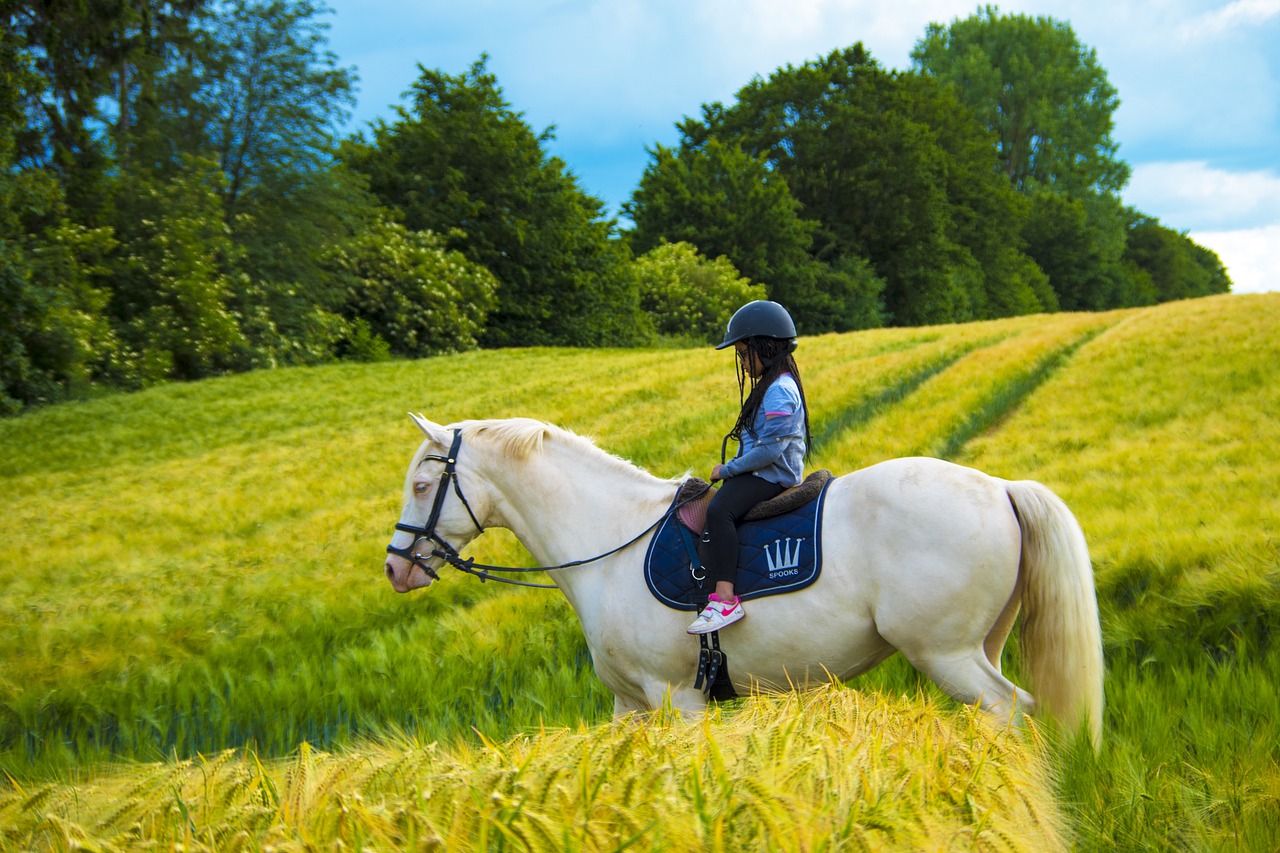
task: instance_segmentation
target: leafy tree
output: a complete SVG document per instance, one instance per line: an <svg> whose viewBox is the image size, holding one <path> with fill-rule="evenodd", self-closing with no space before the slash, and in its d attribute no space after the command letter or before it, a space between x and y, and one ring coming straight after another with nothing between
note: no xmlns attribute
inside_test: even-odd
<svg viewBox="0 0 1280 853"><path fill-rule="evenodd" d="M118 343L103 313L108 294L93 285L91 276L113 244L109 228L89 229L65 220L57 183L40 169L18 172L3 166L6 155L0 140L0 304L5 309L0 312L0 414L12 414L28 404L55 402L85 392L99 377L100 364L115 357ZM55 215L54 224L31 227L22 214Z"/></svg>
<svg viewBox="0 0 1280 853"><path fill-rule="evenodd" d="M445 249L445 239L432 233L409 231L403 226L384 218L360 236L333 251L328 261L350 275L351 284L341 313L353 322L347 346L361 353L377 353L381 348L373 339L382 338L389 353L407 357L418 357L475 348L489 311L496 304L497 282L489 271L463 257L459 251Z"/></svg>
<svg viewBox="0 0 1280 853"><path fill-rule="evenodd" d="M810 262L808 252L815 223L804 221L783 177L770 170L764 155L752 156L733 145L712 137L703 146L674 149L656 145L632 199L622 207L635 224L628 236L635 252L647 252L667 242L691 244L708 257L725 257L749 279L765 284L773 298L785 301L806 281L804 269Z"/></svg>
<svg viewBox="0 0 1280 853"><path fill-rule="evenodd" d="M104 271L106 258L116 244L109 228L87 228L64 219L27 242L33 292L39 296L39 309L20 328L35 377L39 377L39 384L29 388L26 402L52 402L86 394L100 379L109 378L120 350L118 338L104 314L109 292L95 285L94 276Z"/></svg>
<svg viewBox="0 0 1280 853"><path fill-rule="evenodd" d="M1062 307L1077 310L1139 305L1222 288L1225 276L1215 255L1174 232L1162 233L1156 225L1123 209L1117 195L1129 178L1129 166L1117 157L1113 115L1120 101L1094 51L1081 45L1069 25L1046 17L1002 16L990 5L967 19L954 21L947 27L932 23L911 54L916 67L926 75L948 83L996 136L1004 174L1029 198L1031 206L1023 231L1030 254L1045 272Z"/></svg>
<svg viewBox="0 0 1280 853"><path fill-rule="evenodd" d="M347 328L340 315L350 283L347 275L327 262L327 249L365 238L385 212L368 193L360 179L338 163L327 168L297 173L269 193L265 184L253 192L249 207L253 212L240 215L230 223L231 237L239 250L232 308L241 316L242 328L261 358L272 364L308 364L331 359Z"/></svg>
<svg viewBox="0 0 1280 853"><path fill-rule="evenodd" d="M242 213L259 213L277 191L300 176L321 173L330 168L335 141L333 127L345 121L355 103L355 70L338 67L336 57L325 49L327 25L318 18L330 10L313 0L232 0L213 21L208 37L211 47L202 73L208 78L195 97L204 116L207 145L227 177L224 200L229 223Z"/></svg>
<svg viewBox="0 0 1280 853"><path fill-rule="evenodd" d="M102 313L107 294L93 286L90 276L112 243L109 229L90 229L68 221L64 196L53 169L18 162L24 100L40 86L29 57L12 32L0 32L0 307L0 414L11 414L30 404L56 401L86 390L97 378L98 365L115 354L116 341Z"/></svg>
<svg viewBox="0 0 1280 853"><path fill-rule="evenodd" d="M731 315L745 303L766 298L765 288L739 276L738 271L727 257L721 256L712 261L700 255L694 246L684 242L660 244L635 260L641 307L651 317L658 333L675 339L719 343Z"/></svg>
<svg viewBox="0 0 1280 853"><path fill-rule="evenodd" d="M411 107L398 107L395 123L376 122L371 143L360 136L344 147L344 160L369 179L369 187L383 203L403 213L406 228L448 234L448 245L492 271L500 283L498 305L481 340L491 346L628 344L638 341L639 303L634 279L629 273L630 251L614 238L614 222L605 219L603 202L583 192L562 161L543 152L552 130L535 135L520 114L512 111L483 57L460 76L424 68L410 91Z"/></svg>
<svg viewBox="0 0 1280 853"><path fill-rule="evenodd" d="M231 306L234 284L231 272L237 251L223 218L224 175L212 161L191 158L181 172L169 180L140 183L136 177L132 196L121 199L121 251L112 271L115 282L109 309L134 359L134 372L143 383L169 379L194 379L258 365Z"/></svg>
<svg viewBox="0 0 1280 853"><path fill-rule="evenodd" d="M1150 280L1134 275L1136 268L1123 262L1127 213L1112 196L1089 193L1077 199L1045 190L1030 194L1031 209L1023 228L1029 254L1047 275L1063 310L1102 310L1117 307L1144 305L1155 301L1155 294L1149 291Z"/></svg>
<svg viewBox="0 0 1280 853"><path fill-rule="evenodd" d="M156 79L161 101L136 124L129 141L147 168L162 176L174 174L191 154L213 157L226 178L219 185L225 219L236 247L232 302L257 363L307 363L328 359L346 327L336 314L347 283L322 261L323 247L352 238L377 217L376 203L360 181L334 162L334 128L345 120L354 101L355 75L325 49L325 6L313 0L231 0L198 28L192 48Z"/></svg>
<svg viewBox="0 0 1280 853"><path fill-rule="evenodd" d="M937 145L947 154L948 168L942 173L950 209L948 234L964 257L973 259L980 274L981 294L975 298L980 317L998 317L1057 310L1059 301L1044 272L1025 254L1026 248L1018 233L1018 226L1028 215L1028 202L996 172L991 135L977 124L970 109L956 100L952 93L927 78L904 74L898 81L910 91L911 115L933 131Z"/></svg>
<svg viewBox="0 0 1280 853"><path fill-rule="evenodd" d="M809 298L807 302L802 299L797 303L801 312L808 315L823 313L828 318L826 326L830 331L841 332L882 327L887 317L884 303L885 281L877 273L871 263L861 256L850 254L837 258L830 263L815 263L810 267L815 277L814 287L803 291Z"/></svg>
<svg viewBox="0 0 1280 853"><path fill-rule="evenodd" d="M1218 256L1210 250L1197 244L1185 235L1161 225L1156 218L1139 216L1129 231L1123 258L1135 265L1149 276L1153 286L1154 301L1165 301L1211 295L1229 291L1231 282Z"/></svg>
<svg viewBox="0 0 1280 853"><path fill-rule="evenodd" d="M7 25L29 51L38 82L27 97L26 130L17 148L21 166L44 166L56 173L73 219L89 226L106 224L112 197L109 182L115 164L111 134L127 134L142 106L155 97L153 83L156 72L190 41L192 25L206 12L207 0L132 0L122 3L54 3L25 1L7 4L5 15Z"/></svg>
<svg viewBox="0 0 1280 853"><path fill-rule="evenodd" d="M1199 286L1195 295L1210 295L1230 292L1233 283L1224 265L1216 252L1191 240L1184 233L1180 232L1184 245L1195 263L1203 272L1203 277L1198 277Z"/></svg>
<svg viewBox="0 0 1280 853"><path fill-rule="evenodd" d="M39 171L21 170L16 166L18 143L17 130L22 124L24 96L34 80L26 53L8 29L0 31L0 304L4 309L0 314L0 414L13 414L32 398L33 370L25 332L40 313L40 300L32 284L32 271L26 250L28 229L21 211L30 211L42 216L60 201L57 184Z"/></svg>
<svg viewBox="0 0 1280 853"><path fill-rule="evenodd" d="M716 139L734 142L750 155L763 156L769 168L784 178L805 216L816 224L810 254L828 267L847 272L866 259L883 285L883 305L889 320L903 325L958 321L1042 308L1033 277L1015 254L991 273L1016 272L1012 285L988 276L982 262L1020 245L1016 219L999 215L1016 207L1007 187L992 179L994 160L989 147L967 141L966 133L985 141L982 130L934 83L884 71L859 43L797 68L789 66L738 91L736 104L704 106L702 120L682 122L683 147L697 149ZM1017 297L994 299L992 295L1011 285L1020 288ZM995 200L976 212L965 206L988 197Z"/></svg>
<svg viewBox="0 0 1280 853"><path fill-rule="evenodd" d="M1113 115L1120 101L1093 49L1082 46L1069 25L1048 17L1002 16L994 6L988 6L966 19L953 21L948 27L932 22L911 53L915 68L952 86L998 140L998 151L1006 175L1018 189L1048 188L1077 197L1087 192L1118 193L1128 180L1129 167L1116 156L1118 145L1112 137Z"/></svg>
<svg viewBox="0 0 1280 853"><path fill-rule="evenodd" d="M809 252L818 222L800 218L801 205L794 199L784 177L771 166L765 154L748 155L736 145L711 136L699 145L686 144L675 150L657 145L632 199L623 209L636 224L629 236L636 251L651 249L665 241L688 242L709 256L724 256L748 277L766 286L770 298L785 304L804 334L872 327L883 323L882 281L861 257L835 258L833 265L816 261Z"/></svg>

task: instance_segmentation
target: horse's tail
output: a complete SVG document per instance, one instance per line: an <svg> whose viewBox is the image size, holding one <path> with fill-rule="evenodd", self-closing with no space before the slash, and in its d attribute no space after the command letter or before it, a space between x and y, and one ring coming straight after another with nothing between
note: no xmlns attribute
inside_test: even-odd
<svg viewBox="0 0 1280 853"><path fill-rule="evenodd" d="M1021 653L1026 664L1032 694L1047 713L1073 729L1086 721L1095 749L1100 746L1103 708L1103 657L1099 615L1092 569L1082 528L1063 501L1048 488L1034 481L1007 482L1007 492L1020 523L1022 539L1021 572L1025 613L1020 632Z"/></svg>

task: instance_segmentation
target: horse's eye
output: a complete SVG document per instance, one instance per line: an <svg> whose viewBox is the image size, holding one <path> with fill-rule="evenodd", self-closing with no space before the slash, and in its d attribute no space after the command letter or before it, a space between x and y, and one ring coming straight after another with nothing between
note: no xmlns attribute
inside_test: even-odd
<svg viewBox="0 0 1280 853"><path fill-rule="evenodd" d="M417 494L424 494L428 490L429 486L425 483L415 483L414 487L414 492Z"/></svg>

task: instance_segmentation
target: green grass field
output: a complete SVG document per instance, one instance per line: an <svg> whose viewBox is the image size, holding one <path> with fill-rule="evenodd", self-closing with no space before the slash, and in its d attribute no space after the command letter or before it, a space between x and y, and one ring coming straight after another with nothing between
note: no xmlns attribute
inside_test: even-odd
<svg viewBox="0 0 1280 853"><path fill-rule="evenodd" d="M40 410L0 424L5 531L0 560L0 848L123 849L153 845L191 849L308 849L333 846L524 849L733 849L733 839L794 849L1038 849L1275 850L1280 842L1280 450L1280 295L1217 297L1116 313L1050 315L945 327L885 330L805 339L799 353L817 441L811 465L844 472L893 456L935 454L1011 479L1039 479L1061 494L1082 522L1094 557L1108 667L1103 751L1098 757L1045 731L1020 739L990 730L895 658L841 690L733 703L693 729L662 718L621 730L608 724L611 698L595 678L572 612L559 593L488 586L454 573L422 594L395 596L380 569L417 432L404 413L417 410L442 423L476 417L532 416L570 428L661 476L708 472L737 406L731 355L709 351L501 351L378 365L340 365L245 375ZM490 531L470 549L482 561L529 564L511 536Z"/></svg>

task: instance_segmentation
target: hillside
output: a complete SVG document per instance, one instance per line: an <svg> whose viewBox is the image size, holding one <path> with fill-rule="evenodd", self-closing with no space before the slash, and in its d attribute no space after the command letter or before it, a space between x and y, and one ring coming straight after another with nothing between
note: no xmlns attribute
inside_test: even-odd
<svg viewBox="0 0 1280 853"><path fill-rule="evenodd" d="M65 848L75 837L117 843L135 822L160 843L209 844L203 837L179 838L171 813L194 809L191 773L226 749L253 748L218 761L251 769L269 817L244 828L253 847L305 819L327 827L353 803L359 787L306 789L304 816L282 795L291 764L274 764L304 741L346 759L294 755L293 763L392 762L434 741L450 756L443 764L418 760L396 791L490 784L478 750L565 749L564 738L539 746L541 727L576 730L605 722L612 703L595 677L571 611L558 593L499 589L453 574L424 594L396 597L380 574L382 551L398 511L404 466L418 439L404 412L421 410L437 421L524 415L559 423L663 477L708 470L737 405L731 357L711 351L517 350L378 365L349 365L251 374L56 407L0 423L0 464L8 535L0 545L0 757L11 788L0 796L5 845ZM1225 296L1112 313L1049 315L956 326L888 330L806 339L799 353L817 442L811 465L843 472L896 455L937 454L1011 479L1040 479L1066 499L1086 530L1095 564L1108 665L1104 751L1098 758L1067 745L991 742L996 773L1028 772L1031 810L1052 827L1061 808L1069 841L1082 848L1274 848L1280 837L1280 653L1272 643L1280 617L1280 339L1280 296ZM967 715L895 658L829 700L837 721L858 701L910 729L917 766L972 727ZM708 728L709 746L743 737L734 720L762 713L777 726L802 715L786 702L753 700ZM92 797L131 787L156 793L149 822L133 811L114 816ZM499 563L528 559L509 536L491 531L472 552ZM966 846L1002 846L979 834L988 808L1015 808L976 797L957 819L973 831ZM1011 847L1030 846L1039 823L1011 816ZM785 792L826 797L815 779L796 769ZM1049 762L1060 807L1034 788L1040 761ZM870 786L846 794L860 816L878 795ZM908 769L895 791L933 791ZM397 847L393 827L363 840L374 846ZM99 772L102 760L162 762ZM850 779L879 759L851 759ZM901 826L936 826L923 810ZM656 730L665 750L683 736ZM608 728L577 743L621 737Z"/></svg>

